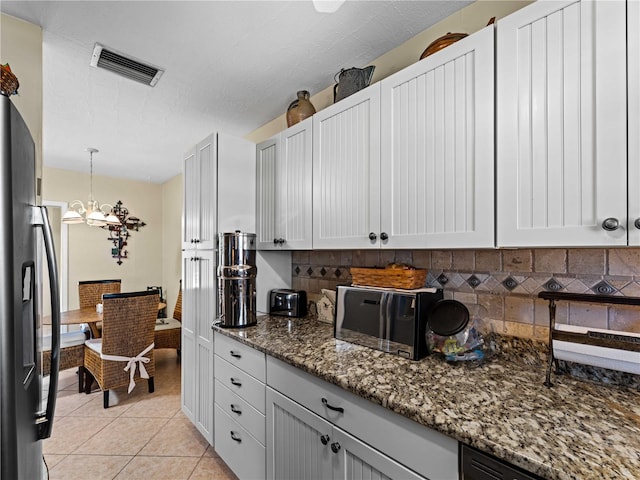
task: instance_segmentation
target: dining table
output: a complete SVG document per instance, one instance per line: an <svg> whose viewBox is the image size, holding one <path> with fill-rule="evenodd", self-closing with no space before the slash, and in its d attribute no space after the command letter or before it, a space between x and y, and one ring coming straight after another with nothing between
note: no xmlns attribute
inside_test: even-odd
<svg viewBox="0 0 640 480"><path fill-rule="evenodd" d="M65 326L83 324L88 324L90 328L93 337L98 339L101 335L101 333L97 326L97 324L103 320L103 313L97 311L96 307L90 307L78 309L65 311L60 313L60 325ZM51 315L43 316L42 325L51 325ZM166 303L160 302L158 306L158 310L161 310L166 307Z"/></svg>

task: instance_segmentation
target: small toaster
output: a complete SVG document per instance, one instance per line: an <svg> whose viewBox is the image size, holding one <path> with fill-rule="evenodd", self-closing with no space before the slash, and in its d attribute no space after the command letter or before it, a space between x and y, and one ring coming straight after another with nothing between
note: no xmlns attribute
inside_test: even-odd
<svg viewBox="0 0 640 480"><path fill-rule="evenodd" d="M270 291L270 301L269 314L274 315L293 317L304 317L307 313L307 298L306 291L287 289L274 289Z"/></svg>

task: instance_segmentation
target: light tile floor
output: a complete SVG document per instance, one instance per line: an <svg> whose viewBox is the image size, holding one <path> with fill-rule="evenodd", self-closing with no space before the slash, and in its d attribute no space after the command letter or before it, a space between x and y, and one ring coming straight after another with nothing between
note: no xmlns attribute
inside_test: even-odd
<svg viewBox="0 0 640 480"><path fill-rule="evenodd" d="M78 393L76 369L70 369L60 373L55 420L51 439L44 440L43 449L51 480L136 480L140 479L169 480L236 480L235 476L181 411L180 406L180 367L174 350L156 350L155 392L149 395L146 381L140 381L130 395L125 387L110 391L110 408L102 408L102 391L96 390L88 395Z"/></svg>

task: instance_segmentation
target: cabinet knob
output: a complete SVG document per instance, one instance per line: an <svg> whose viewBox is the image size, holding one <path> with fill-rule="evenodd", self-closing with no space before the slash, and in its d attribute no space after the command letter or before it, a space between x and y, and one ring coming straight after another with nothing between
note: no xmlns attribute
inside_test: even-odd
<svg viewBox="0 0 640 480"><path fill-rule="evenodd" d="M232 431L230 431L230 433L232 440L237 441L235 442L241 443L242 439L240 437L236 432Z"/></svg>
<svg viewBox="0 0 640 480"><path fill-rule="evenodd" d="M278 242L281 246L282 245L285 243L285 239L284 238L280 238Z"/></svg>
<svg viewBox="0 0 640 480"><path fill-rule="evenodd" d="M386 241L389 238L387 233L385 232L381 232L380 237L382 241Z"/></svg>
<svg viewBox="0 0 640 480"><path fill-rule="evenodd" d="M242 414L242 411L233 404L230 404L230 408L233 413L240 415Z"/></svg>
<svg viewBox="0 0 640 480"><path fill-rule="evenodd" d="M337 442L335 442L331 444L331 449L333 452L334 453L338 453L341 447L339 443Z"/></svg>
<svg viewBox="0 0 640 480"><path fill-rule="evenodd" d="M274 245L277 245L278 243L278 239L274 238L273 241Z"/></svg>
<svg viewBox="0 0 640 480"><path fill-rule="evenodd" d="M635 220L634 225L637 229L640 229L640 217Z"/></svg>
<svg viewBox="0 0 640 480"><path fill-rule="evenodd" d="M230 350L230 355L235 358L241 358L241 354L236 352L232 350Z"/></svg>
<svg viewBox="0 0 640 480"><path fill-rule="evenodd" d="M331 438L327 435L322 435L320 438L321 442L323 445L327 445L330 439Z"/></svg>
<svg viewBox="0 0 640 480"><path fill-rule="evenodd" d="M602 224L602 228L607 231L614 231L620 228L620 225L618 219L611 217L609 217L604 220Z"/></svg>
<svg viewBox="0 0 640 480"><path fill-rule="evenodd" d="M241 387L242 385L242 383L234 378L232 376L230 379L231 384L236 386Z"/></svg>
<svg viewBox="0 0 640 480"><path fill-rule="evenodd" d="M370 232L368 237L371 241L375 241L377 239L377 235L373 232Z"/></svg>

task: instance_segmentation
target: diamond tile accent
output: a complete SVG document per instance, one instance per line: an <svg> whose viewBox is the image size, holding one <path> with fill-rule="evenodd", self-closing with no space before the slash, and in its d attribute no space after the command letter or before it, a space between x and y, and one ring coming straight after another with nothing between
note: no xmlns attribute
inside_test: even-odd
<svg viewBox="0 0 640 480"><path fill-rule="evenodd" d="M299 266L296 266L295 270L294 270L296 274L299 274L301 270Z"/></svg>
<svg viewBox="0 0 640 480"><path fill-rule="evenodd" d="M450 283L450 287L457 288L458 288L465 284L465 279L460 274L456 273L451 273L448 277L448 282Z"/></svg>
<svg viewBox="0 0 640 480"><path fill-rule="evenodd" d="M518 282L513 278L511 277L507 277L507 278L503 280L502 284L507 290L511 291L518 286Z"/></svg>
<svg viewBox="0 0 640 480"><path fill-rule="evenodd" d="M326 275L327 271L324 267L320 270L321 275L324 277Z"/></svg>
<svg viewBox="0 0 640 480"><path fill-rule="evenodd" d="M474 275L472 275L467 279L467 283L473 288L475 288L481 284L481 282L479 278Z"/></svg>
<svg viewBox="0 0 640 480"><path fill-rule="evenodd" d="M597 294L606 295L610 295L616 293L616 289L608 283L604 280L591 287L592 291Z"/></svg>
<svg viewBox="0 0 640 480"><path fill-rule="evenodd" d="M438 278L437 276L437 280L443 287L447 282L448 284L449 279L447 277L443 272Z"/></svg>
<svg viewBox="0 0 640 480"><path fill-rule="evenodd" d="M564 288L563 285L558 282L553 278L552 278L547 281L547 282L543 284L544 289L548 291L555 292L562 290Z"/></svg>
<svg viewBox="0 0 640 480"><path fill-rule="evenodd" d="M336 269L334 273L337 278L340 278L342 274L342 271L340 269Z"/></svg>
<svg viewBox="0 0 640 480"><path fill-rule="evenodd" d="M306 271L308 275L311 276L313 274L313 270L310 266Z"/></svg>
<svg viewBox="0 0 640 480"><path fill-rule="evenodd" d="M568 292L573 293L586 293L589 289L583 282L577 279L570 281L565 287Z"/></svg>

